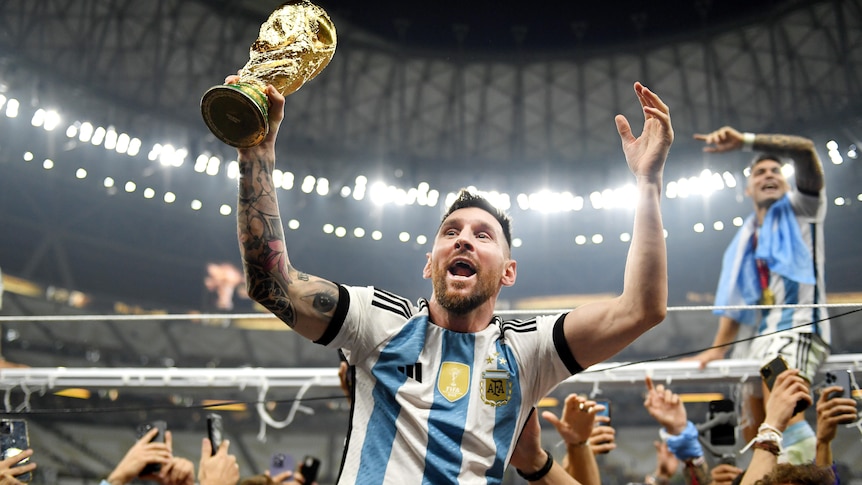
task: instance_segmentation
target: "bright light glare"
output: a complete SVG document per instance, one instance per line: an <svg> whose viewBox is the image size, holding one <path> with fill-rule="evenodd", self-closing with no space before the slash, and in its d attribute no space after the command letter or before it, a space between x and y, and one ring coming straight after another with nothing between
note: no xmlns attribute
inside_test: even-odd
<svg viewBox="0 0 862 485"><path fill-rule="evenodd" d="M195 199L191 202L190 206L193 210L197 211L201 209L202 207L202 203L199 199Z"/></svg>
<svg viewBox="0 0 862 485"><path fill-rule="evenodd" d="M86 169L82 168L78 168L76 172L76 178L81 179L83 179L87 177L87 173Z"/></svg>
<svg viewBox="0 0 862 485"><path fill-rule="evenodd" d="M703 223L696 223L693 227L694 232L699 233L703 233L705 229L705 227Z"/></svg>
<svg viewBox="0 0 862 485"><path fill-rule="evenodd" d="M9 98L6 104L6 116L10 118L17 118L19 111L19 101L13 98Z"/></svg>
<svg viewBox="0 0 862 485"><path fill-rule="evenodd" d="M232 211L232 207L231 206L226 204L222 204L219 209L219 211L221 215L226 216L230 215Z"/></svg>
<svg viewBox="0 0 862 485"><path fill-rule="evenodd" d="M54 163L53 160L49 159L45 159L43 162L43 167L45 170L49 170L53 168L54 167Z"/></svg>
<svg viewBox="0 0 862 485"><path fill-rule="evenodd" d="M382 239L382 232L378 230L376 230L372 232L371 236L373 240L378 241Z"/></svg>
<svg viewBox="0 0 862 485"><path fill-rule="evenodd" d="M166 192L163 198L163 200L167 203L172 203L176 201L176 195L172 192Z"/></svg>
<svg viewBox="0 0 862 485"><path fill-rule="evenodd" d="M406 232L401 232L399 235L399 240L402 242L408 242L410 239L410 234Z"/></svg>
<svg viewBox="0 0 862 485"><path fill-rule="evenodd" d="M291 230L295 230L299 228L301 226L300 225L299 221L295 219L292 219L288 221L288 226Z"/></svg>

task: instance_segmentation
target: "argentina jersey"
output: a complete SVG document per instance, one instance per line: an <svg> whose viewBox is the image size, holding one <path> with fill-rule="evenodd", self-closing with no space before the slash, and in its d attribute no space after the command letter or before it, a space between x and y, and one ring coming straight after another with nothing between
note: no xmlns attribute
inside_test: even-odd
<svg viewBox="0 0 862 485"><path fill-rule="evenodd" d="M826 210L825 195L813 196L793 191L789 196L796 215L801 237L812 255L815 272L815 285L806 284L795 281L774 272L770 274L770 288L775 296L775 301L784 304L826 304L826 294L824 273L825 263L825 256L823 232L823 222ZM765 310L758 329L758 334L767 334L778 331L790 330L807 333L816 333L827 344L831 342L831 335L827 309L823 307L791 309L790 308Z"/></svg>
<svg viewBox="0 0 862 485"><path fill-rule="evenodd" d="M442 328L430 321L426 302L421 299L416 307L406 299L379 289L340 286L339 304L326 335L318 343L342 349L355 371L353 408L338 484L499 484L517 438L533 404L577 370L567 345L561 357L554 339L555 322L562 322L562 315L542 317L527 321L503 321L496 316L484 330L474 333L459 333Z"/></svg>

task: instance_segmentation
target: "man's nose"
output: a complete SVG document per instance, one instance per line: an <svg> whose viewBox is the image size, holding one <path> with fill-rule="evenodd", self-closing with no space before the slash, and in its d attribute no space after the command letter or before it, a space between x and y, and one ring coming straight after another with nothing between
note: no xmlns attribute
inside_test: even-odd
<svg viewBox="0 0 862 485"><path fill-rule="evenodd" d="M463 235L459 235L455 242L456 249L460 249L473 250L473 244L471 240L467 237Z"/></svg>

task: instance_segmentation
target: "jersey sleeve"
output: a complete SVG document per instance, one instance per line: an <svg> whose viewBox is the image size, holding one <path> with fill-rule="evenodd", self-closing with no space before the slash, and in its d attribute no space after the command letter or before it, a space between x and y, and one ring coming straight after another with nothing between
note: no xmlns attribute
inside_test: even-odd
<svg viewBox="0 0 862 485"><path fill-rule="evenodd" d="M415 311L413 305L406 299L373 287L358 287L339 285L339 302L326 333L316 342L328 347L344 349L344 353L351 365L367 356L376 348L396 334Z"/></svg>
<svg viewBox="0 0 862 485"><path fill-rule="evenodd" d="M803 193L797 190L791 191L788 195L791 205L798 217L808 218L813 222L822 222L825 218L827 207L825 189L819 192L818 195L811 195Z"/></svg>
<svg viewBox="0 0 862 485"><path fill-rule="evenodd" d="M524 385L525 399L534 403L544 397L562 381L583 370L577 362L562 333L562 323L566 314L562 314L537 317L535 321L535 331L512 332L510 328L506 330L506 337L517 356Z"/></svg>

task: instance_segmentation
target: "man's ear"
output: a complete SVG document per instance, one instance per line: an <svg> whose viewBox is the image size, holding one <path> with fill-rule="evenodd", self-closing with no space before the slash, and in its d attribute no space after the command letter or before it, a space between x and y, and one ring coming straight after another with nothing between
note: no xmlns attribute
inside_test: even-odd
<svg viewBox="0 0 862 485"><path fill-rule="evenodd" d="M502 286L513 286L515 282L517 273L517 263L514 259L510 259L505 263L505 267L502 275L501 282Z"/></svg>
<svg viewBox="0 0 862 485"><path fill-rule="evenodd" d="M427 251L426 256L426 263L423 269L422 275L424 279L430 279L431 277L431 253Z"/></svg>

